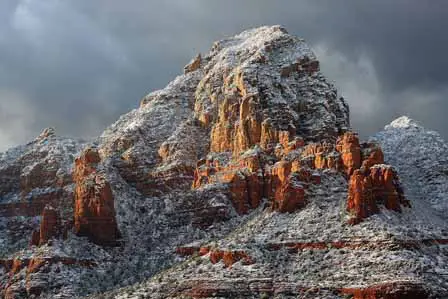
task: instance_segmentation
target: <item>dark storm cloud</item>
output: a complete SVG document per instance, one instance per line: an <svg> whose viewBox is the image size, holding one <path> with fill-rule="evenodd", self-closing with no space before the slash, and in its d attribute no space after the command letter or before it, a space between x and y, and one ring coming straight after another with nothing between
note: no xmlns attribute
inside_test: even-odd
<svg viewBox="0 0 448 299"><path fill-rule="evenodd" d="M274 1L260 0L246 1L176 0L168 1L68 0L64 1L50 0L2 0L0 4L0 135L1 147L22 142L36 135L44 127L55 126L61 134L80 136L93 136L98 134L121 114L138 105L138 100L147 92L162 87L182 70L183 65L196 53L206 51L213 41L249 28L267 24L282 24L292 33L305 38L315 50L322 62L323 71L338 87L351 104L353 125L365 135L371 134L399 115L407 114L448 136L448 121L444 119L448 106L446 99L448 92L448 59L444 58L448 50L448 38L444 31L447 27L448 3L442 0L438 1L397 0L363 1L356 0L336 1L325 0L319 1Z"/></svg>

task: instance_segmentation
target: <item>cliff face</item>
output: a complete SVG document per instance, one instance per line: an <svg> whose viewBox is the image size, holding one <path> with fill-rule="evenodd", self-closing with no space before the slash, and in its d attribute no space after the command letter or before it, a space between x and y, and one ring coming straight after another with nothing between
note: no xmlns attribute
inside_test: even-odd
<svg viewBox="0 0 448 299"><path fill-rule="evenodd" d="M76 184L74 198L75 203L74 218L74 227L75 233L81 236L86 236L92 241L100 245L114 245L119 237L119 233L115 216L114 199L110 185L105 176L105 174L100 172L97 166L101 159L97 151L91 148L87 148L82 153L80 157L75 160L75 166L73 179Z"/></svg>
<svg viewBox="0 0 448 299"><path fill-rule="evenodd" d="M70 298L113 290L97 298L185 298L298 298L397 298L441 296L448 292L442 271L447 271L448 251L441 244L448 243L446 223L432 209L421 204L429 200L401 178L414 179L419 171L402 171L402 165L412 168L393 153L395 149L386 134L364 143L350 127L348 105L321 73L318 60L303 40L290 35L280 25L253 29L214 44L210 52L196 57L184 68L183 73L161 90L153 92L143 98L138 108L122 116L99 137L86 143L57 137L51 129L44 131L35 141L2 154L0 161L0 235L4 253L0 260L0 287L5 298ZM385 162L399 162L397 169ZM438 269L435 273L427 274L427 269ZM438 204L447 198L440 194ZM432 184L441 190L442 184Z"/></svg>
<svg viewBox="0 0 448 299"><path fill-rule="evenodd" d="M368 217L379 212L379 204L388 209L400 212L402 206L410 207L410 203L405 198L402 186L395 170L390 166L384 164L384 158L381 148L373 143L360 143L357 135L351 132L345 132L333 143L327 140L317 143L305 144L301 136L292 136L292 144L285 137L291 133L282 134L282 142L275 145L276 151L270 153L257 144L255 150L251 150L236 158L234 153L230 152L226 155L200 162L195 172L195 179L193 183L193 189L209 184L223 184L228 186L235 209L240 214L244 214L259 206L264 198L269 200L271 208L280 212L294 212L306 205L305 190L310 184L320 184L320 171L327 169L345 175L349 181L347 204L347 209L352 215L349 223L356 224Z"/></svg>

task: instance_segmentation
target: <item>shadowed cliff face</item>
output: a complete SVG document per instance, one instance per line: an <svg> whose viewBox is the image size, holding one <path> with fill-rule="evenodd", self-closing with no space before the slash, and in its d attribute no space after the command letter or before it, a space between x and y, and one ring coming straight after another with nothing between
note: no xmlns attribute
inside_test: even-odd
<svg viewBox="0 0 448 299"><path fill-rule="evenodd" d="M107 298L127 298L138 295L160 298L269 297L290 298L304 295L325 298L340 298L348 294L357 297L381 298L398 294L442 294L444 286L436 276L426 276L422 270L430 267L447 268L439 263L448 256L448 252L430 240L434 235L441 244L448 240L444 225L428 221L433 210L422 213L414 208L413 192L408 195L399 178L400 172L385 163L383 151L376 142L362 142L350 127L348 106L320 71L320 63L304 41L288 34L283 27L274 26L253 29L214 44L209 53L196 56L167 87L141 98L140 107L122 116L101 135L87 144L57 137L52 130L47 130L33 142L5 153L0 161L0 194L4 195L0 204L0 235L7 253L1 261L0 281L4 298L17 298L34 295L41 298L75 297L117 289L103 296ZM132 291L117 288L139 283Z"/></svg>

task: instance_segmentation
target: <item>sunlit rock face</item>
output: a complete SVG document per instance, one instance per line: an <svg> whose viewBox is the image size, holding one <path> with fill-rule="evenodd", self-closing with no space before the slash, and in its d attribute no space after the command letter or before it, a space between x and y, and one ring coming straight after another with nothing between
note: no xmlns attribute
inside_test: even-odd
<svg viewBox="0 0 448 299"><path fill-rule="evenodd" d="M87 148L82 153L80 157L76 159L73 179L76 185L75 190L75 196L74 225L76 234L87 237L95 243L102 245L114 245L119 237L119 233L115 217L114 199L110 185L105 176L100 170L97 165L101 160L97 150L93 148Z"/></svg>
<svg viewBox="0 0 448 299"><path fill-rule="evenodd" d="M266 27L259 30L248 31L228 40L215 43L210 53L202 59L201 63L204 74L195 92L194 114L203 126L210 130L209 150L211 157L206 164L200 164L196 169L193 187L197 188L210 183L228 185L235 208L240 215L246 213L252 208L257 208L264 198L268 199L272 208L281 212L293 212L305 205L305 188L295 176L290 177L292 162L283 159L288 154L302 151L306 142L327 140L334 142L338 136L349 129L348 108L343 98L338 98L336 90L319 72L319 62L303 40L290 36L282 27ZM278 177L278 169L271 164L282 160L288 165L286 175ZM247 156L257 161L256 165L247 166Z"/></svg>

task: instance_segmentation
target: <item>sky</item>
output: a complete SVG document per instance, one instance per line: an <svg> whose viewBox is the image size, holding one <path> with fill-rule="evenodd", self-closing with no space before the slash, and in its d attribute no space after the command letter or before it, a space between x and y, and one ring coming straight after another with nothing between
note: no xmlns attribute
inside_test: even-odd
<svg viewBox="0 0 448 299"><path fill-rule="evenodd" d="M122 114L138 106L141 98L150 91L162 88L177 75L182 73L184 65L199 52L206 53L213 42L254 27L279 24L284 26L290 33L305 38L321 62L321 69L328 79L334 82L340 93L350 103L352 128L365 137L373 134L397 117L407 115L422 123L425 127L437 130L448 140L448 33L448 0L423 0L284 0L280 1L254 0L127 0L0 0L0 150L32 140L46 127L55 127L59 135L78 137L92 137L98 135Z"/></svg>

